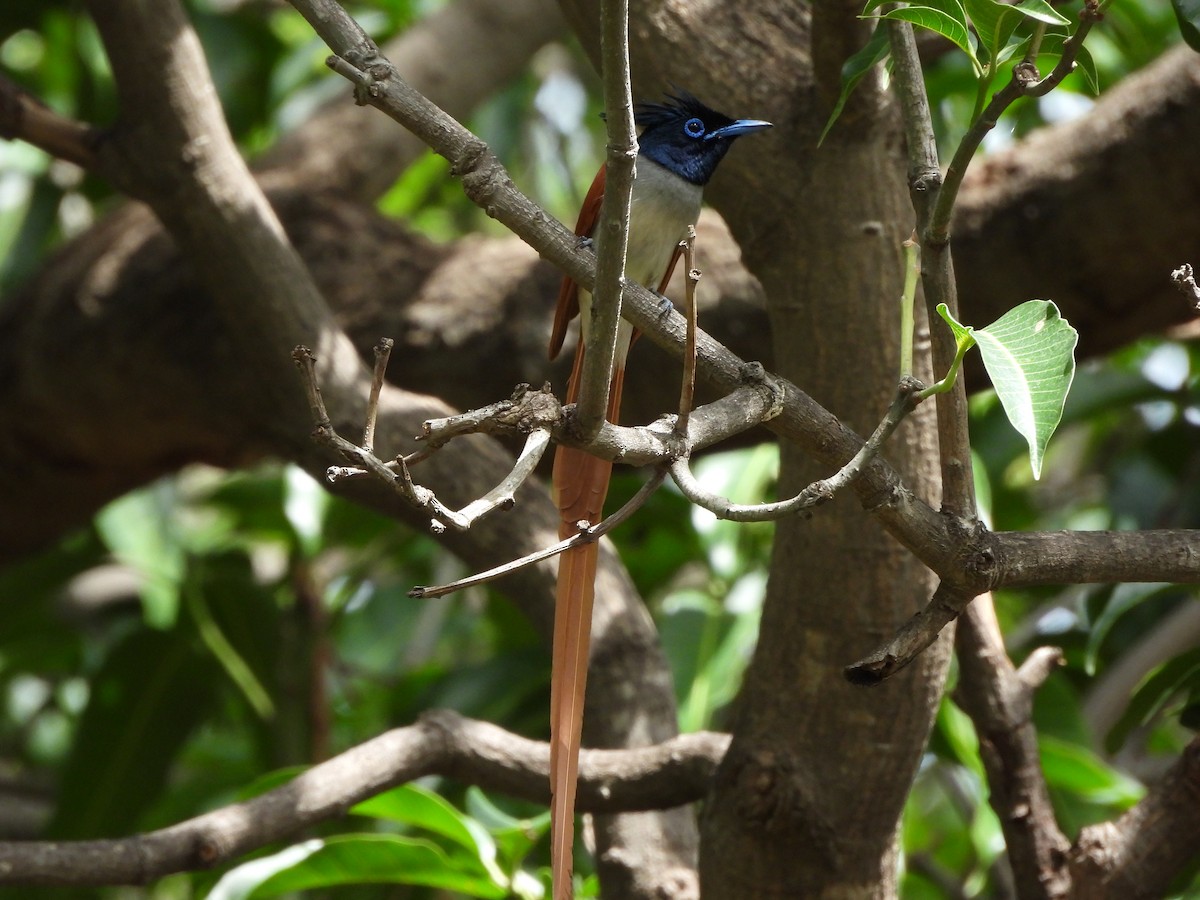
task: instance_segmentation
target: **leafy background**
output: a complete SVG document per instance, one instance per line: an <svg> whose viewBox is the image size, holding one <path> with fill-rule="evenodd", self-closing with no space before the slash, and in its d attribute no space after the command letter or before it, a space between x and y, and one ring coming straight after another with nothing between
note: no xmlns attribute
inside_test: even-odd
<svg viewBox="0 0 1200 900"><path fill-rule="evenodd" d="M240 473L193 467L120 499L57 548L0 573L0 786L5 836L102 837L159 827L270 787L302 767L442 705L542 739L547 731L549 655L522 617L499 595L483 588L420 604L404 597L409 586L449 580L462 566L426 537L331 497L295 469L269 465ZM1200 716L1200 650L1163 652L1129 682L1122 664L1160 641L1195 601L1191 591L1165 584L1001 592L996 603L1015 659L1044 642L1064 647L1069 661L1036 696L1042 758L1061 820L1071 832L1127 808L1183 746ZM1000 529L1200 527L1199 403L1200 353L1192 343L1144 338L1110 357L1082 363L1039 482L1033 480L1026 446L989 392L972 399L972 429L983 512ZM269 847L248 864L212 873L172 876L148 888L71 893L115 898L266 897L308 889L317 897L542 896L548 881L545 809L432 779L375 798L288 846ZM716 522L667 488L615 538L660 627L677 685L682 729L719 728L754 645L772 527ZM974 729L949 694L903 820L904 897L1002 896L1001 834L989 805ZM468 123L500 152L523 188L567 220L602 150L594 77L576 48L566 44L545 49ZM258 153L336 88L321 64L326 52L295 13L274 4L191 2L232 128L248 155ZM94 28L72 3L34 2L0 6L0 67L54 107L72 116L102 123L116 112L112 84ZM0 143L0 301L58 245L118 202L107 186L20 143ZM1147 0L1115 4L1087 42L1101 91L1157 56L1180 32L1171 8ZM497 227L465 200L432 153L406 171L378 205L441 240ZM706 485L746 502L772 497L778 454L768 445L706 457L698 468ZM928 73L937 127L946 143L963 133L976 99L976 72L962 53L945 53ZM994 150L1046 122L1085 113L1093 95L1077 75L1047 99L1018 105L987 141ZM381 0L352 10L378 40L388 38L439 4L412 0ZM639 475L625 473L612 489L615 500L636 490ZM579 858L586 893L596 891L588 860ZM1179 884L1180 896L1200 890L1193 874Z"/></svg>

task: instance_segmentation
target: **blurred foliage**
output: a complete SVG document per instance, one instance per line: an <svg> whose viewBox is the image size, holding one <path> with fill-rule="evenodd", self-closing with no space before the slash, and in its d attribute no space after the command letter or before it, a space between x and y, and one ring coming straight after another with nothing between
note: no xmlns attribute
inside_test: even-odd
<svg viewBox="0 0 1200 900"><path fill-rule="evenodd" d="M0 572L0 791L16 790L27 813L11 834L96 838L163 826L276 785L303 767L443 705L541 739L547 732L549 654L515 608L490 588L420 603L405 597L409 586L452 580L463 568L428 538L328 495L305 475L286 466L227 473L196 466L118 500L55 549ZM984 515L999 529L1197 527L1200 514L1200 355L1192 343L1144 339L1107 359L1081 365L1041 481L1035 484L1023 444L989 392L972 399L972 428ZM1062 823L1070 833L1126 809L1185 744L1200 710L1198 651L1155 659L1129 689L1111 675L1196 598L1182 587L1134 585L1000 593L996 604L1015 659L1047 642L1064 647L1068 662L1036 696L1042 760ZM545 809L434 778L390 791L305 835L217 872L170 877L149 888L52 894L114 898L268 897L298 891L329 897L542 897L548 884ZM721 728L754 646L768 566L772 526L721 523L666 488L614 536L659 626L677 688L682 729ZM1002 835L990 807L974 727L947 696L906 810L903 831L905 898L1003 896ZM190 4L235 136L253 156L342 87L324 72L324 49L294 12L276 3L196 0ZM557 45L538 54L525 75L497 92L468 123L503 156L520 185L569 222L604 147L593 78L575 47ZM0 69L64 114L103 124L116 115L113 87L95 31L75 3L0 4ZM18 143L0 143L0 301L41 265L48 250L82 230L116 201L107 186ZM1172 10L1162 3L1114 3L1088 41L1102 90L1156 57L1179 32ZM405 172L378 205L442 240L497 226L465 200L432 153ZM707 486L747 503L773 496L778 462L773 446L700 459L696 471ZM944 53L927 75L940 135L947 142L963 131L974 102L973 73L962 54ZM1044 123L1085 113L1092 100L1078 78L1042 101L1018 104L988 142L993 149ZM377 40L385 40L439 4L414 0L378 0L352 9ZM623 472L613 484L614 505L636 491L640 476ZM579 857L583 897L597 894L590 861ZM1096 728L1098 706L1116 707L1103 733Z"/></svg>

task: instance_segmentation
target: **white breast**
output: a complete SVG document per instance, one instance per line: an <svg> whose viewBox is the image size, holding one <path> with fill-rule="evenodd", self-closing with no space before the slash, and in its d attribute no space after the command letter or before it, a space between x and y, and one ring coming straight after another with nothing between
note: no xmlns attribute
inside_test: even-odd
<svg viewBox="0 0 1200 900"><path fill-rule="evenodd" d="M652 291L656 291L678 243L686 236L687 227L696 223L701 205L702 188L685 181L649 159L638 158L633 188L626 265L626 281L640 284ZM632 326L622 320L617 347L618 362L623 364L632 334ZM591 295L580 289L579 297L585 340L590 323Z"/></svg>

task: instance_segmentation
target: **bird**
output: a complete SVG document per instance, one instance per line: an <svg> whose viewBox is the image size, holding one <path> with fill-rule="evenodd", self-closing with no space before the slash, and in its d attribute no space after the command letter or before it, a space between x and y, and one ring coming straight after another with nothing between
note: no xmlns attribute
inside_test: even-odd
<svg viewBox="0 0 1200 900"><path fill-rule="evenodd" d="M681 253L681 242L700 213L702 191L736 138L772 127L770 122L753 119L734 119L710 108L688 92L678 90L659 103L641 103L634 107L634 124L640 129L630 210L625 278L662 295ZM554 900L571 900L575 799L595 581L599 548L595 540L572 548L561 554L557 581L551 679L551 857ZM575 448L559 446L553 463L553 489L560 516L559 535L564 539L578 533L581 520L595 525L601 518L613 464ZM567 403L577 402L590 321L591 294L566 276L561 283L549 347L550 360L557 358L573 317L580 315L581 333L568 386ZM606 419L617 422L627 353L636 333L631 324L620 322ZM602 165L583 202L574 233L583 241L591 238L599 222L605 185L605 169Z"/></svg>

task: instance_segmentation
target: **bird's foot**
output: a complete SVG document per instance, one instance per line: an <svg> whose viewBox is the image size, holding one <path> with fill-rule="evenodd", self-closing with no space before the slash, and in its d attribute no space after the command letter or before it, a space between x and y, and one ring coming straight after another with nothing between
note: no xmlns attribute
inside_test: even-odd
<svg viewBox="0 0 1200 900"><path fill-rule="evenodd" d="M590 236L580 236L578 242L578 247L581 249L594 249L594 239Z"/></svg>
<svg viewBox="0 0 1200 900"><path fill-rule="evenodd" d="M674 308L672 301L664 294L659 292L655 292L659 300L658 313L660 319L665 319Z"/></svg>

